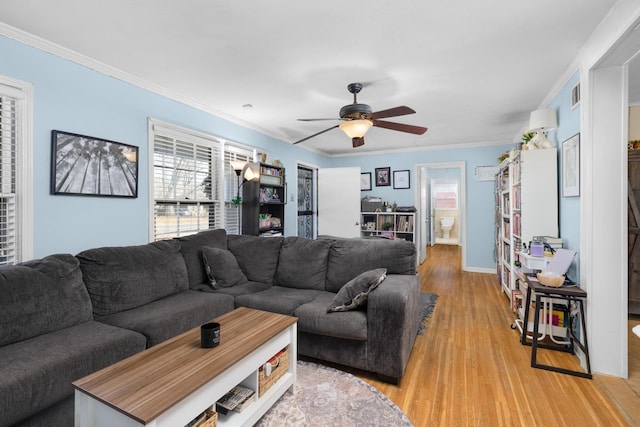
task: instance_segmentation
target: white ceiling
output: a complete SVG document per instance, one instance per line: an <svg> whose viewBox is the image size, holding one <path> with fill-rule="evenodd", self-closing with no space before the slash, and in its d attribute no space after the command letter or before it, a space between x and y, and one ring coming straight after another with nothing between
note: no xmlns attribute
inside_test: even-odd
<svg viewBox="0 0 640 427"><path fill-rule="evenodd" d="M345 86L353 81L366 83L357 100L376 111L406 104L418 113L388 120L428 127L426 135L418 136L377 128L370 129L364 146L353 150L349 138L337 128L300 144L332 155L407 148L450 147L460 144L495 144L512 142L527 123L529 113L538 107L616 0L466 0L444 1L429 0L348 2L335 0L312 2L285 0L212 1L208 0L1 0L0 21L16 29L44 39L118 70L115 75L141 81L196 105L291 143L339 122L299 122L297 118L338 117L339 108L353 101Z"/></svg>

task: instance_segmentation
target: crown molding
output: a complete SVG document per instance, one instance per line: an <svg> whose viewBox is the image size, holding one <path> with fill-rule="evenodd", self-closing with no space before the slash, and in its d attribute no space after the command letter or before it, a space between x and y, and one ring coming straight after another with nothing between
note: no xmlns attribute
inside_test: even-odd
<svg viewBox="0 0 640 427"><path fill-rule="evenodd" d="M368 155L383 155L416 152L432 151L439 150L448 150L463 149L487 147L499 146L513 144L512 140L505 143L504 139L499 141L473 142L469 143L453 144L455 145L447 144L442 144L438 145L417 147L388 150L362 151L357 153L344 153L332 154L324 153L328 156L334 158L359 156Z"/></svg>
<svg viewBox="0 0 640 427"><path fill-rule="evenodd" d="M45 52L75 63L100 73L117 79L148 91L216 116L223 119L285 142L282 135L278 135L258 126L196 101L177 92L171 90L109 65L35 35L0 22L0 34Z"/></svg>

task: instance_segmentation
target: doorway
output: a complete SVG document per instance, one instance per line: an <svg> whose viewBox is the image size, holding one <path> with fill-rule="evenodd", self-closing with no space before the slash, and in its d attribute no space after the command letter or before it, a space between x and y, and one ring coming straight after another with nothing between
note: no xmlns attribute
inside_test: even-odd
<svg viewBox="0 0 640 427"><path fill-rule="evenodd" d="M581 254L584 261L580 263L581 286L585 288L589 296L587 302L587 327L591 348L590 355L594 372L628 378L628 311L627 304L628 282L628 265L627 184L627 154L629 87L629 65L639 53L640 31L634 31L640 21L639 17L640 11L636 10L623 24L618 23L617 27L627 29L612 32L606 48L589 46L584 52L587 58L584 62L581 83L583 90L583 121L581 125L585 137L581 143L581 181Z"/></svg>
<svg viewBox="0 0 640 427"><path fill-rule="evenodd" d="M459 185L458 178L432 178L430 184L431 192L431 209L430 216L433 225L431 231L433 235L431 239L432 245L435 239L435 244L458 245L459 241L459 204L458 199ZM443 170L448 171L448 169Z"/></svg>
<svg viewBox="0 0 640 427"><path fill-rule="evenodd" d="M453 221L459 223L456 229L457 243L461 248L462 269L466 271L466 205L465 201L466 175L466 162L461 161L457 162L445 162L416 164L414 173L418 178L414 197L419 201L418 220L418 226L416 237L418 242L419 260L421 264L428 257L428 247L436 243L436 239L441 229L433 207L436 203L432 200L431 179L448 179L457 181L457 220Z"/></svg>
<svg viewBox="0 0 640 427"><path fill-rule="evenodd" d="M297 236L310 239L315 239L317 235L317 168L312 167L299 164L297 168Z"/></svg>

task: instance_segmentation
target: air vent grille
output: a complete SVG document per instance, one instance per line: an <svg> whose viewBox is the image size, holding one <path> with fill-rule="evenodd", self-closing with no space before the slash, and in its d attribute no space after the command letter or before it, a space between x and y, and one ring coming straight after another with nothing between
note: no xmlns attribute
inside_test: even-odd
<svg viewBox="0 0 640 427"><path fill-rule="evenodd" d="M579 83L572 87L571 92L571 109L573 109L579 106L581 98L580 89L580 83Z"/></svg>

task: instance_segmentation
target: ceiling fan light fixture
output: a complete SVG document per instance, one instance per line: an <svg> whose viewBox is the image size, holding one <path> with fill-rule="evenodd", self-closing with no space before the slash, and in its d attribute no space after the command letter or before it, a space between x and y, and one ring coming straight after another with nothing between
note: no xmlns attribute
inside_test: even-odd
<svg viewBox="0 0 640 427"><path fill-rule="evenodd" d="M372 121L364 119L360 119L356 120L349 120L344 122L339 125L339 128L345 132L350 138L362 138L366 133L373 125Z"/></svg>

